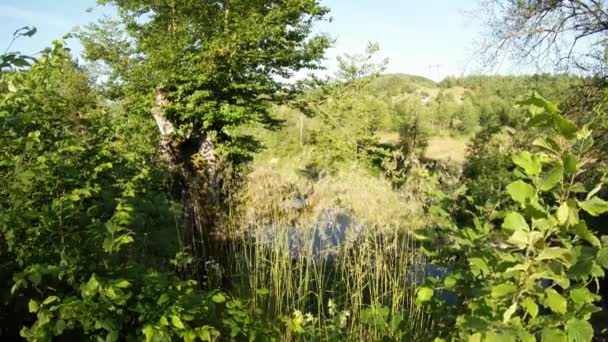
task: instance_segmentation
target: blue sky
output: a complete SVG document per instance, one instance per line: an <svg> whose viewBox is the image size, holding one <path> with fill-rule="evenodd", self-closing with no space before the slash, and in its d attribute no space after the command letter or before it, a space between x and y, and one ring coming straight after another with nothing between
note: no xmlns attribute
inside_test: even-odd
<svg viewBox="0 0 608 342"><path fill-rule="evenodd" d="M343 53L358 53L363 51L368 41L378 42L381 48L380 55L389 58L388 72L397 72L421 75L437 79L449 75L459 75L468 70L467 66L471 58L474 38L480 33L479 24L474 22L466 23L471 18L464 13L477 9L478 0L431 0L425 1L407 0L325 0L322 2L332 10L333 22L323 24L316 29L328 33L337 39L335 47L328 52L328 66L331 71L336 56ZM12 50L32 54L49 45L52 40L60 38L75 27L84 25L101 17L103 13L111 13L106 9L96 6L95 0L0 0L0 53L7 47L15 30L26 25L35 25L39 32L32 38L24 38L15 43ZM69 46L78 54L81 49L77 42L70 42ZM440 66L432 68L429 75L429 65ZM93 12L87 13L87 8L94 8Z"/></svg>

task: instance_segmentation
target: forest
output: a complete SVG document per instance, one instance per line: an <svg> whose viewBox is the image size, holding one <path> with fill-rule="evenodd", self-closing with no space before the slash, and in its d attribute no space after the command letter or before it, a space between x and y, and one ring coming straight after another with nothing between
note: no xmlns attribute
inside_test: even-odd
<svg viewBox="0 0 608 342"><path fill-rule="evenodd" d="M482 54L490 64L500 55L542 65L545 71L533 74L470 74L436 81L420 76L388 72L378 43L370 42L365 50L338 56L336 72L321 74L335 38L314 29L318 23L330 20L332 11L318 0L97 0L98 6L115 8L116 13L49 43L41 53L31 56L9 48L0 56L0 340L5 341L504 341L587 342L608 340L608 124L607 103L608 2L601 0L489 0L488 41ZM8 41L26 40L39 33L34 24L18 29ZM84 49L80 57L67 48L66 39L78 40Z"/></svg>

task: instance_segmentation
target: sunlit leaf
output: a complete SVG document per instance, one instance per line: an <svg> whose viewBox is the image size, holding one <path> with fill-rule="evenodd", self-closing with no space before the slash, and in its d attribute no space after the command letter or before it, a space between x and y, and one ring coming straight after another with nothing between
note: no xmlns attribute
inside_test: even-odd
<svg viewBox="0 0 608 342"><path fill-rule="evenodd" d="M563 296L553 289L548 289L546 293L545 305L550 308L554 312L560 314L565 314L567 311L567 301Z"/></svg>

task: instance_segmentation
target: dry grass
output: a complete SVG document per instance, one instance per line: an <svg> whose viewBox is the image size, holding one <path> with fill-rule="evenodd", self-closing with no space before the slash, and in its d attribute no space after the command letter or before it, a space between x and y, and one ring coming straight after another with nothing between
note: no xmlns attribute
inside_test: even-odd
<svg viewBox="0 0 608 342"><path fill-rule="evenodd" d="M466 159L466 148L469 141L469 137L461 137L457 138L442 136L438 137L434 137L429 139L427 147L424 154L424 157L429 159L450 162L454 162L460 165L463 164Z"/></svg>
<svg viewBox="0 0 608 342"><path fill-rule="evenodd" d="M318 180L311 179L302 171L303 167L292 160L283 162L275 160L268 161L258 161L249 177L243 200L245 215L247 222L267 222L278 215L283 218L304 225L312 224L322 212L328 209L337 209L349 212L359 222L375 226L403 228L407 230L419 228L425 223L422 202L416 200L412 193L406 190L398 192L394 191L389 181L379 177L373 177L355 167L330 176L325 176ZM301 209L299 204L304 204Z"/></svg>

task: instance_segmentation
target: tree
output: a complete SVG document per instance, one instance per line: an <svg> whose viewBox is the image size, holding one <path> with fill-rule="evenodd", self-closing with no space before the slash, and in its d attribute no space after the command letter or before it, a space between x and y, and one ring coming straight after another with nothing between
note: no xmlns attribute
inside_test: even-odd
<svg viewBox="0 0 608 342"><path fill-rule="evenodd" d="M483 0L484 13L491 13L487 19L488 39L484 45L490 61L495 62L497 56L509 52L514 57L532 61L543 67L550 61L557 69L568 70L581 70L595 74L605 75L605 62L606 34L608 30L608 14L605 0Z"/></svg>
<svg viewBox="0 0 608 342"><path fill-rule="evenodd" d="M315 0L173 0L169 1L121 0L99 0L101 4L115 5L118 9L120 21L91 26L81 34L86 56L91 61L101 62L112 71L114 86L130 104L129 110L147 115L152 111L161 139L160 154L182 178L193 228L201 232L214 221L212 217L205 217L201 212L213 213L220 201L218 178L220 160L226 158L238 161L248 158L257 144L250 138L235 134L235 128L248 123L258 122L271 126L276 123L268 113L269 104L291 100L301 89L287 81L295 72L306 69L319 69L325 50L330 46L330 39L324 35L312 35L312 28L317 21L325 20L328 10ZM107 38L106 34L113 34L112 39Z"/></svg>

